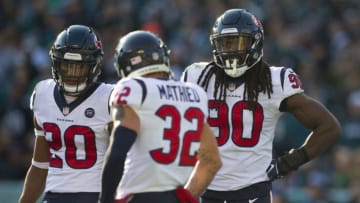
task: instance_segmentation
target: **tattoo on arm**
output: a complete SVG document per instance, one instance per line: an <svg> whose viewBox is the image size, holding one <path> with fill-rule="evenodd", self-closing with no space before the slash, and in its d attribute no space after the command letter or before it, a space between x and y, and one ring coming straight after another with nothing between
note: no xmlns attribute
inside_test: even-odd
<svg viewBox="0 0 360 203"><path fill-rule="evenodd" d="M125 113L124 106L122 105L116 105L113 110L114 110L113 113L113 120L120 121L123 119L124 119L125 115Z"/></svg>

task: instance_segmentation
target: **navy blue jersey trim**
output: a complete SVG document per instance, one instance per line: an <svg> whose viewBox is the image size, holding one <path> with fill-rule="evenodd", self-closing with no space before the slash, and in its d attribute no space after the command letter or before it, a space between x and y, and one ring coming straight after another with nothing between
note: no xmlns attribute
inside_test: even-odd
<svg viewBox="0 0 360 203"><path fill-rule="evenodd" d="M114 89L113 87L109 95L108 100L108 112L110 115L111 111L111 107L110 100L112 93L114 90Z"/></svg>
<svg viewBox="0 0 360 203"><path fill-rule="evenodd" d="M184 74L183 81L186 82L187 80L187 74L188 76L187 71L185 71Z"/></svg>
<svg viewBox="0 0 360 203"><path fill-rule="evenodd" d="M281 85L283 90L284 90L284 81L285 73L287 68L282 68L280 74Z"/></svg>
<svg viewBox="0 0 360 203"><path fill-rule="evenodd" d="M142 96L142 100L141 103L142 105L147 95L147 89L145 84L144 81L143 81L139 79L133 79L138 82L142 88L142 94L143 92Z"/></svg>
<svg viewBox="0 0 360 203"><path fill-rule="evenodd" d="M54 89L54 98L57 105L60 111L63 112L63 108L66 107L70 108L69 109L69 114L78 106L90 96L91 96L94 91L99 87L101 83L95 83L95 84L91 86L87 92L78 98L74 101L69 104L68 105L64 96L63 91L57 83Z"/></svg>

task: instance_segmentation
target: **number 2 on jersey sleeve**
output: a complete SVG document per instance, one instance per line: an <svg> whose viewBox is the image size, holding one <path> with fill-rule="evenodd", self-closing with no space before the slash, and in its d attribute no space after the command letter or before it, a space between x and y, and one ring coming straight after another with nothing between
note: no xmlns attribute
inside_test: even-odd
<svg viewBox="0 0 360 203"><path fill-rule="evenodd" d="M130 88L126 86L127 87L124 87L122 88L120 94L118 91L115 96L115 100L114 100L116 104L127 104L127 102L125 98L123 98L129 96L131 88L130 90Z"/></svg>

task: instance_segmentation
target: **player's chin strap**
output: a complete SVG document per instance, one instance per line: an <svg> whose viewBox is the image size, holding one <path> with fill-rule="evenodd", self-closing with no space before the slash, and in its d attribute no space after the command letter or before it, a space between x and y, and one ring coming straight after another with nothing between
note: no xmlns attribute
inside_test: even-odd
<svg viewBox="0 0 360 203"><path fill-rule="evenodd" d="M112 141L107 153L107 157L106 157L102 174L102 191L100 195L100 203L114 203L115 192L118 185L123 175L124 165L127 153L135 141L137 134L136 132L128 128L119 125L113 130L112 137Z"/></svg>

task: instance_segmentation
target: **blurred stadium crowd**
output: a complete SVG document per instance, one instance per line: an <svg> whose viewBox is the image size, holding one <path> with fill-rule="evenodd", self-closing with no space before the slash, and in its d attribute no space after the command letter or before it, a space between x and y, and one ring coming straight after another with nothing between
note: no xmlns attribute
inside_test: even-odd
<svg viewBox="0 0 360 203"><path fill-rule="evenodd" d="M187 0L1 0L0 5L0 182L6 180L22 180L30 163L34 138L31 112L29 108L29 98L36 82L51 75L48 51L57 33L70 24L85 24L94 27L101 35L105 54L104 67L101 80L114 84L117 78L113 64L113 51L120 36L135 29L144 29L152 31L161 36L171 49L171 65L177 79L184 67L194 62L212 59L209 37L210 30L216 17L229 8L245 8L257 15L263 23L265 31L265 59L273 65L293 67L300 76L306 93L318 99L332 111L341 122L343 129L342 139L326 153L284 179L275 182L273 187L275 203L320 203L324 202L343 203L351 203L360 202L360 1L356 0ZM284 115L278 126L275 145L275 154L280 154L293 147L298 147L303 141L308 131L300 126L294 118Z"/></svg>

